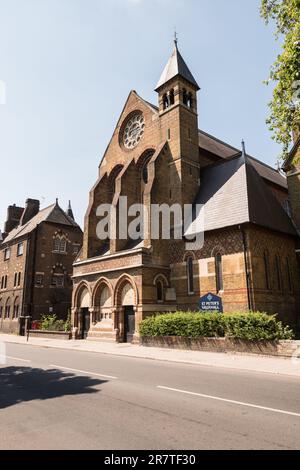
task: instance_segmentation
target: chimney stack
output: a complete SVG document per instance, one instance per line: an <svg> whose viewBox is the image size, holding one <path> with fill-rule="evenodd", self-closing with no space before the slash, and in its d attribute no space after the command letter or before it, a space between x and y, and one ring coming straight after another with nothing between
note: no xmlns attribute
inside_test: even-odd
<svg viewBox="0 0 300 470"><path fill-rule="evenodd" d="M4 227L4 234L7 234L19 225L22 214L24 210L25 209L21 207L17 207L14 203L14 205L9 206L7 210L7 218Z"/></svg>
<svg viewBox="0 0 300 470"><path fill-rule="evenodd" d="M20 220L20 224L21 226L25 224L31 220L35 215L37 215L40 209L40 204L39 200L31 199L27 199L26 202L25 208L23 212Z"/></svg>

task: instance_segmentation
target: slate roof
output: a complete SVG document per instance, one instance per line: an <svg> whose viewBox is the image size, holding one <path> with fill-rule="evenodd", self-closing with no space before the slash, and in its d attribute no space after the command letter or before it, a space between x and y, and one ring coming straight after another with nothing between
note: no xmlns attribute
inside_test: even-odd
<svg viewBox="0 0 300 470"><path fill-rule="evenodd" d="M25 224L17 227L10 232L4 240L4 244L12 241L30 233L42 222L49 222L64 225L70 226L79 227L77 223L72 219L60 208L58 204L55 204L43 209L35 216Z"/></svg>
<svg viewBox="0 0 300 470"><path fill-rule="evenodd" d="M204 205L205 210L204 221L204 227L205 231L209 231L242 224L250 222L254 224L291 235L298 236L291 220L281 205L256 169L253 165L249 156L240 155L229 160L205 168L202 172L201 186L198 194L195 203Z"/></svg>
<svg viewBox="0 0 300 470"><path fill-rule="evenodd" d="M201 130L199 130L199 147L221 158L227 159L232 157L240 153L240 150L232 146ZM247 156L249 161L263 178L277 185L287 189L287 182L286 178L275 169L270 166L251 156Z"/></svg>
<svg viewBox="0 0 300 470"><path fill-rule="evenodd" d="M156 88L156 91L162 86L164 85L172 79L178 76L182 77L197 88L198 91L200 88L188 67L180 53L177 46L177 42L175 41L174 49L172 54L160 78Z"/></svg>

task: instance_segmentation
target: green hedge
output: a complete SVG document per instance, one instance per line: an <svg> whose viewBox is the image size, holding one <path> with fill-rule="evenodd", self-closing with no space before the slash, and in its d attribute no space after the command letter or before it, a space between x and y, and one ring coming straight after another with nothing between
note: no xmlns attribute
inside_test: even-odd
<svg viewBox="0 0 300 470"><path fill-rule="evenodd" d="M142 337L175 336L180 336L193 338L206 337L229 337L237 339L256 340L269 340L294 339L294 334L292 330L277 320L276 316L272 316L265 313L234 313L226 315L221 315L217 313L178 312L176 313L164 314L145 319L140 326L140 333Z"/></svg>

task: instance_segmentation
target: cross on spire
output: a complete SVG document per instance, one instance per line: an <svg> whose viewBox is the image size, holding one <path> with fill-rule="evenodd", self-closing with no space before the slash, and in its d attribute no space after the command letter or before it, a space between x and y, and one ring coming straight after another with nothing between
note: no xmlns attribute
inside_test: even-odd
<svg viewBox="0 0 300 470"><path fill-rule="evenodd" d="M174 41L176 48L178 45L178 36L176 28L175 27L174 37Z"/></svg>

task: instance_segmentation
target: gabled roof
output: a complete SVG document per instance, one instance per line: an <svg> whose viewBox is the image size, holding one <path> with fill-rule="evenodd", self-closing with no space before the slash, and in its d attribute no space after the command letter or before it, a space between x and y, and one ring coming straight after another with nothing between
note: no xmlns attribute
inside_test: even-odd
<svg viewBox="0 0 300 470"><path fill-rule="evenodd" d="M205 211L204 219L205 217L204 227L205 231L215 230L227 227L244 224L249 222L269 229L295 236L298 236L291 220L281 205L263 179L259 174L251 162L248 156L240 155L224 162L205 168L202 173L201 186L198 194L195 203L204 205Z"/></svg>
<svg viewBox="0 0 300 470"><path fill-rule="evenodd" d="M60 208L58 204L55 204L43 209L35 216L25 224L17 227L10 232L4 240L3 244L5 244L19 238L32 232L37 226L43 222L47 222L59 224L68 226L79 227L77 223L72 219Z"/></svg>
<svg viewBox="0 0 300 470"><path fill-rule="evenodd" d="M198 91L200 88L180 53L177 45L177 41L175 41L174 48L173 52L160 78L156 88L156 92L162 86L164 85L174 78L180 76L196 87Z"/></svg>
<svg viewBox="0 0 300 470"><path fill-rule="evenodd" d="M223 159L227 159L237 155L241 152L236 148L203 131L199 129L199 147ZM279 172L274 168L255 158L251 156L246 157L254 167L263 178L277 185L287 189L287 181L285 177Z"/></svg>

